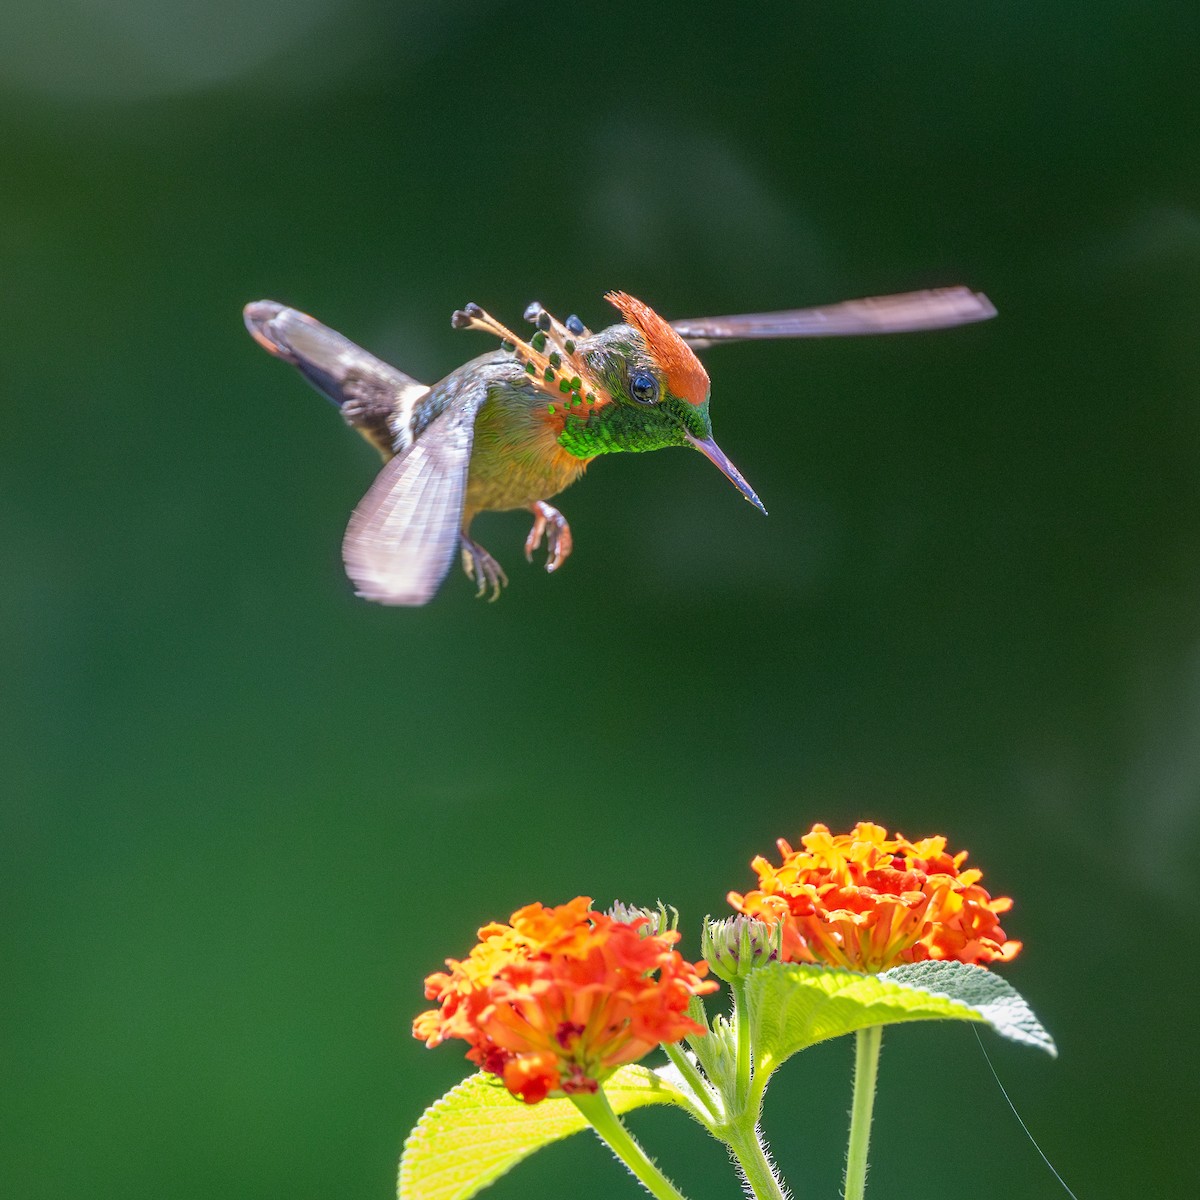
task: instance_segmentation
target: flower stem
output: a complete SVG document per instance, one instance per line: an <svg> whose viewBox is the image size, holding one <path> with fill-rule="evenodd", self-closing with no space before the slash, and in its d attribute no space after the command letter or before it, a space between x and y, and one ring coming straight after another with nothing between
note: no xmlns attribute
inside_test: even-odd
<svg viewBox="0 0 1200 1200"><path fill-rule="evenodd" d="M709 1122L716 1122L722 1119L711 1090L693 1061L682 1047L676 1044L664 1044L662 1048L707 1112Z"/></svg>
<svg viewBox="0 0 1200 1200"><path fill-rule="evenodd" d="M882 1036L882 1025L858 1030L856 1037L856 1054L853 1085L853 1097L843 1200L863 1200L867 1170L870 1130Z"/></svg>
<svg viewBox="0 0 1200 1200"><path fill-rule="evenodd" d="M570 1097L578 1110L591 1125L602 1140L657 1200L686 1200L683 1196L658 1168L628 1131L613 1111L602 1088L591 1094L577 1093Z"/></svg>
<svg viewBox="0 0 1200 1200"><path fill-rule="evenodd" d="M751 1057L749 1012L744 981L736 978L731 985L734 1001L736 1052L735 1112L738 1116L744 1111L749 1095L751 1079Z"/></svg>
<svg viewBox="0 0 1200 1200"><path fill-rule="evenodd" d="M748 1130L741 1121L723 1130L726 1140L746 1181L756 1200L786 1200L787 1194L766 1152L757 1125Z"/></svg>

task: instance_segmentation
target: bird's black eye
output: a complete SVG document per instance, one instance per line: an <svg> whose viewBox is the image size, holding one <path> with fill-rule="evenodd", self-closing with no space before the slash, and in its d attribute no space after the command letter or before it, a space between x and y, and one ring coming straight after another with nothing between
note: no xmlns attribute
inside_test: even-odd
<svg viewBox="0 0 1200 1200"><path fill-rule="evenodd" d="M652 404L657 400L659 391L658 383L654 376L646 372L635 372L630 379L630 392L634 399L645 404Z"/></svg>

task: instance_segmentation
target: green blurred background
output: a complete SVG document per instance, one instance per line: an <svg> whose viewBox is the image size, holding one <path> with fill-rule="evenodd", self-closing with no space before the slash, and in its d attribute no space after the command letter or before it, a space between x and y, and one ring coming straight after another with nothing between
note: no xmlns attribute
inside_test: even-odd
<svg viewBox="0 0 1200 1200"><path fill-rule="evenodd" d="M869 817L912 836L944 831L1017 906L1005 926L1027 949L1006 971L1060 1041L1060 1060L987 1042L1023 1116L1081 1197L1191 1195L1188 1149L1197 1116L1192 971L1200 767L1200 188L1195 5L921 4L848 12L843 4L540 6L469 2L45 0L0 12L0 371L7 402L0 448L0 694L3 700L3 1193L21 1200L387 1197L405 1130L467 1068L454 1047L430 1054L407 1035L425 973L470 945L475 927L533 898L674 902L690 939L778 836ZM485 517L475 529L514 579L500 604L483 605L457 572L427 610L384 610L354 600L339 564L340 531L378 462L314 393L245 336L240 306L262 296L298 305L426 381L491 345L447 322L470 299L515 324L529 299L604 324L603 291L623 287L673 316L788 307L962 281L988 292L1002 315L987 325L916 337L726 347L709 353L716 435L772 510L764 520L697 454L602 459L562 503L577 539L570 565L553 578L522 562L525 514ZM1060 1196L1005 1107L969 1030L902 1028L885 1039L872 1196ZM771 1087L764 1120L781 1165L801 1196L836 1195L849 1097L847 1041L804 1055ZM551 1148L495 1187L494 1198L637 1194L592 1138ZM679 1115L654 1111L631 1122L694 1200L738 1195L719 1149Z"/></svg>

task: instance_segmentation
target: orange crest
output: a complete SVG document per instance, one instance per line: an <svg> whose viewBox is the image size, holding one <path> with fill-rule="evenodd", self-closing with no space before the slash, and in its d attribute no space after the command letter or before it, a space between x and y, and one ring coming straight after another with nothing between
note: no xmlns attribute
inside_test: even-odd
<svg viewBox="0 0 1200 1200"><path fill-rule="evenodd" d="M694 405L701 405L708 398L710 382L705 369L689 346L674 328L643 302L623 292L613 290L604 297L620 311L625 321L642 334L649 352L663 372L671 392Z"/></svg>

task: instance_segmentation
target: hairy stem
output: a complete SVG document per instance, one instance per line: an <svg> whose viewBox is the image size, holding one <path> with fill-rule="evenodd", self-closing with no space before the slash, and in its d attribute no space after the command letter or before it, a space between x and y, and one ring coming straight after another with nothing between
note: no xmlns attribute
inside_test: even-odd
<svg viewBox="0 0 1200 1200"><path fill-rule="evenodd" d="M731 985L734 1001L736 1052L735 1115L744 1113L749 1096L751 1080L751 1053L749 1007L747 1002L744 980L737 979Z"/></svg>
<svg viewBox="0 0 1200 1200"><path fill-rule="evenodd" d="M603 1141L657 1200L686 1200L683 1196L658 1168L628 1131L613 1111L602 1088L591 1094L575 1094L570 1097L578 1110L592 1126Z"/></svg>
<svg viewBox="0 0 1200 1200"><path fill-rule="evenodd" d="M721 1116L711 1090L694 1062L679 1044L664 1044L662 1048L704 1108L711 1122L719 1121Z"/></svg>
<svg viewBox="0 0 1200 1200"><path fill-rule="evenodd" d="M749 1127L743 1122L738 1122L724 1130L727 1142L747 1183L757 1200L787 1200L788 1194L769 1159L757 1125Z"/></svg>
<svg viewBox="0 0 1200 1200"><path fill-rule="evenodd" d="M853 1085L853 1097L844 1189L844 1200L863 1200L867 1171L870 1130L882 1036L882 1026L871 1026L856 1033L856 1054Z"/></svg>

